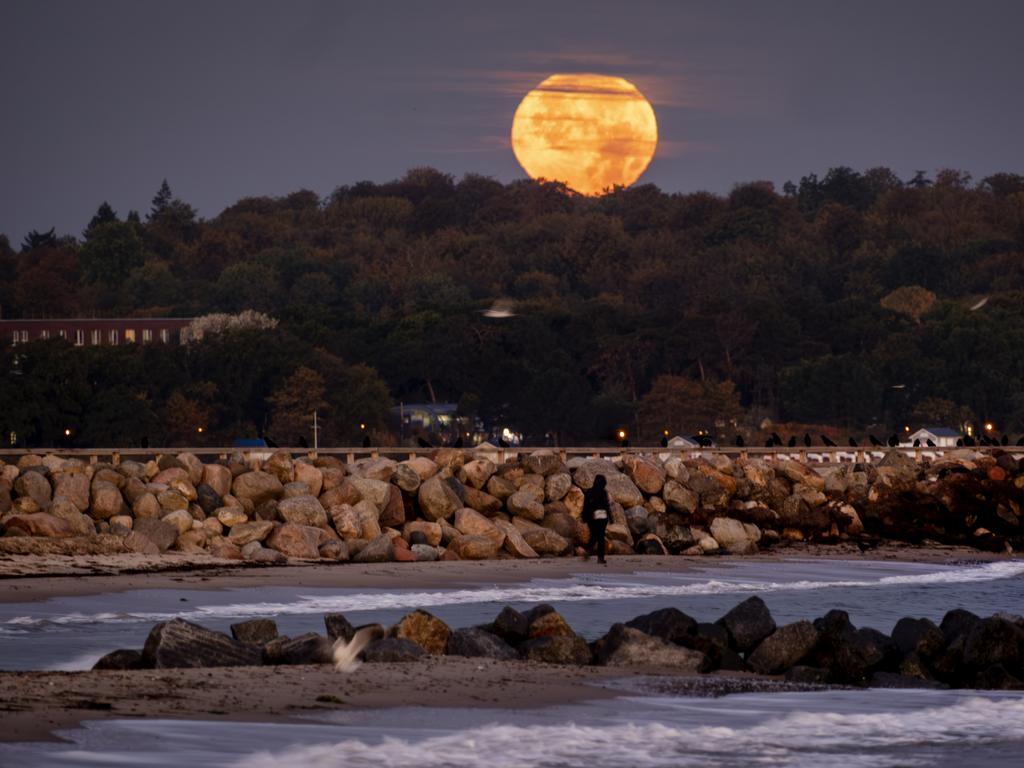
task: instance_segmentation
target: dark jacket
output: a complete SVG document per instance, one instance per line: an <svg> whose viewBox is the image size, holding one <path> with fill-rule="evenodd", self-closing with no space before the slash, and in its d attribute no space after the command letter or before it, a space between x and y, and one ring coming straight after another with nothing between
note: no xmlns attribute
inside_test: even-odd
<svg viewBox="0 0 1024 768"><path fill-rule="evenodd" d="M610 503L608 495L605 489L606 483L606 478L602 475L596 475L594 482L593 487L585 491L584 496L584 501L581 515L582 521L588 525L594 524L594 511L598 509L605 509L608 513L608 517L610 517Z"/></svg>

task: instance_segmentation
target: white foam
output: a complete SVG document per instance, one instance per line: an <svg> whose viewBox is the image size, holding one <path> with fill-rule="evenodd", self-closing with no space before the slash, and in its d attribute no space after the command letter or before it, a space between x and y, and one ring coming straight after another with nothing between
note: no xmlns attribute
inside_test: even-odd
<svg viewBox="0 0 1024 768"><path fill-rule="evenodd" d="M369 592L346 592L330 595L299 595L290 602L252 602L203 606L187 611L165 612L135 612L84 614L79 612L47 617L20 616L4 623L19 626L47 624L70 625L93 623L157 622L179 617L200 623L204 620L395 609L427 608L448 605L604 601L699 595L739 594L920 585L971 583L1011 578L1024 574L1024 560L1010 560L971 566L940 567L928 572L855 579L774 581L711 579L702 581L649 583L633 581L606 582L576 579L553 585L549 581L454 590Z"/></svg>
<svg viewBox="0 0 1024 768"><path fill-rule="evenodd" d="M281 765L318 767L379 766L386 768L466 768L483 764L496 768L518 768L537 765L594 768L609 766L635 766L643 768L764 764L794 766L891 766L898 754L897 765L929 765L928 752L947 747L1024 741L1024 699L990 699L973 696L950 706L857 714L822 711L799 711L743 728L718 725L689 727L657 722L594 726L569 723L529 727L495 724L417 740L388 737L377 743L351 739L334 743L294 746L276 752L260 751L234 763L237 768L276 768Z"/></svg>

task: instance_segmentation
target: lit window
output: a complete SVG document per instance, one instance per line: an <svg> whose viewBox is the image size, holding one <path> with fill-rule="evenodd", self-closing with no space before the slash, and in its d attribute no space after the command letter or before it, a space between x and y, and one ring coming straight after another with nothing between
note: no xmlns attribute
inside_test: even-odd
<svg viewBox="0 0 1024 768"><path fill-rule="evenodd" d="M99 345L101 342L101 330L92 330L91 335L91 341L92 345Z"/></svg>
<svg viewBox="0 0 1024 768"><path fill-rule="evenodd" d="M66 339L67 337L67 333L66 331L62 329L63 330L59 330L59 335L61 339Z"/></svg>
<svg viewBox="0 0 1024 768"><path fill-rule="evenodd" d="M135 343L135 329L125 329L125 341L128 343Z"/></svg>
<svg viewBox="0 0 1024 768"><path fill-rule="evenodd" d="M163 343L169 343L169 333L168 329L162 329L160 332L160 338Z"/></svg>
<svg viewBox="0 0 1024 768"><path fill-rule="evenodd" d="M116 345L119 343L118 332L116 329L110 329L108 336L109 343L112 345Z"/></svg>
<svg viewBox="0 0 1024 768"><path fill-rule="evenodd" d="M16 345L19 341L19 334L17 330L16 330L14 331L13 332L13 338L12 343Z"/></svg>
<svg viewBox="0 0 1024 768"><path fill-rule="evenodd" d="M27 343L28 341L28 332L27 330L23 330L22 329L20 338L23 343Z"/></svg>
<svg viewBox="0 0 1024 768"><path fill-rule="evenodd" d="M40 338L45 340L50 338L50 334L49 330L42 330L40 336Z"/></svg>
<svg viewBox="0 0 1024 768"><path fill-rule="evenodd" d="M143 329L142 334L142 339L145 344L152 341L152 329Z"/></svg>
<svg viewBox="0 0 1024 768"><path fill-rule="evenodd" d="M85 337L84 330L80 329L75 329L75 346L84 346L85 341Z"/></svg>

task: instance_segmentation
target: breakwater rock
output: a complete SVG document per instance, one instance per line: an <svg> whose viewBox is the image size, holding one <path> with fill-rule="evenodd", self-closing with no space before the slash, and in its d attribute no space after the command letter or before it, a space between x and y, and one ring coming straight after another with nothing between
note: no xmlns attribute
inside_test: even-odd
<svg viewBox="0 0 1024 768"><path fill-rule="evenodd" d="M588 644L551 605L541 604L522 612L506 606L490 624L454 630L425 610L412 611L392 626L369 625L373 639L359 657L369 663L408 662L424 657L450 655L573 665L596 665L687 674L724 670L782 677L790 683L894 687L1024 689L1024 618L1006 613L983 618L963 609L949 611L938 626L925 618L901 618L890 636L870 628L855 628L844 611L834 610L817 619L778 626L763 601L755 595L734 607L714 623L701 623L675 608L666 608L612 626L603 636ZM232 625L231 636L179 619L154 625L142 650L114 650L98 661L93 669L189 668L273 664L331 664L331 647L338 637L349 641L357 630L340 613L325 616L326 635L309 633L293 638L279 636L274 621L262 618Z"/></svg>
<svg viewBox="0 0 1024 768"><path fill-rule="evenodd" d="M39 547L39 552L107 551L207 553L222 558L273 564L293 559L368 562L544 557L576 554L589 536L580 519L584 492L599 474L605 475L612 509L606 535L609 554L748 554L788 541L862 541L865 547L884 539L915 543L929 540L1003 553L1023 545L1024 470L1011 452L955 451L932 463L918 463L896 449L877 462L809 465L791 459L731 458L721 454L629 453L613 458L564 458L549 449L520 454L499 463L497 454L486 450L438 449L402 462L377 456L346 463L333 456L308 457L280 451L261 461L241 452L209 464L191 454L161 455L148 462L91 463L49 455L23 455L16 464L0 464L0 531L6 537L21 537L17 547L0 545L4 552L33 552L30 540L65 541L56 549Z"/></svg>

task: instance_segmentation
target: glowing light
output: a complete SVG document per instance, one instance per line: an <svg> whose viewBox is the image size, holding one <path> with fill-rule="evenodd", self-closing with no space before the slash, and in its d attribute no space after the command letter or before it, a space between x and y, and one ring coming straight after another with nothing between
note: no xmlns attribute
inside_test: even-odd
<svg viewBox="0 0 1024 768"><path fill-rule="evenodd" d="M991 431L995 428L994 427L993 423L989 422L986 422L984 426L985 430L987 431Z"/></svg>
<svg viewBox="0 0 1024 768"><path fill-rule="evenodd" d="M197 433L202 433L204 432L204 428L201 426L197 427Z"/></svg>
<svg viewBox="0 0 1024 768"><path fill-rule="evenodd" d="M64 431L64 435L68 438L71 434L71 430L68 428L67 427Z"/></svg>
<svg viewBox="0 0 1024 768"><path fill-rule="evenodd" d="M359 427L361 431L362 430L365 430L366 426L365 423L360 423Z"/></svg>
<svg viewBox="0 0 1024 768"><path fill-rule="evenodd" d="M651 105L633 84L622 78L593 74L555 74L546 79L524 97L514 115L511 136L513 150L519 163L532 178L564 182L573 190L586 195L601 195L617 185L628 186L637 180L651 162L657 143L657 122Z"/></svg>
<svg viewBox="0 0 1024 768"><path fill-rule="evenodd" d="M619 429L617 433L617 436L619 440L624 440L626 437L626 431L623 429Z"/></svg>

